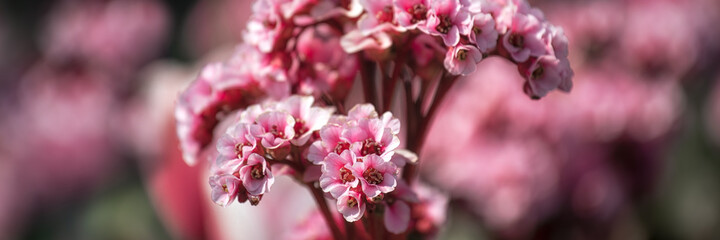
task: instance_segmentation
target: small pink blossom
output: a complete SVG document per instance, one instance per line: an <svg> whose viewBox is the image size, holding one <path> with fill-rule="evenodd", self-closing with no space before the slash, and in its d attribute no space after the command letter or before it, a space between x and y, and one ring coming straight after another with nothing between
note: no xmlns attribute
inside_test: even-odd
<svg viewBox="0 0 720 240"><path fill-rule="evenodd" d="M360 182L357 176L353 174L352 167L356 161L355 155L350 151L345 151L339 155L335 153L330 153L324 160L322 167L322 174L319 180L320 187L326 192L330 193L335 198L339 198L344 193L352 188L356 188Z"/></svg>
<svg viewBox="0 0 720 240"><path fill-rule="evenodd" d="M250 153L256 150L257 144L257 140L251 133L250 127L255 128L260 126L239 123L239 124L228 128L225 134L217 142L217 150L219 154L218 159L234 159L245 160Z"/></svg>
<svg viewBox="0 0 720 240"><path fill-rule="evenodd" d="M343 127L339 125L335 124L328 124L319 131L321 140L316 141L309 147L308 152L308 160L313 163L319 165L324 160L326 156L332 152L339 154L346 150L350 149L350 142L346 139L342 138Z"/></svg>
<svg viewBox="0 0 720 240"><path fill-rule="evenodd" d="M427 19L428 11L429 9L428 0L395 0L395 7L396 9L395 16L398 24L403 27L407 29L415 29L419 24L424 24Z"/></svg>
<svg viewBox="0 0 720 240"><path fill-rule="evenodd" d="M252 134L261 139L261 142L264 147L271 150L286 146L290 140L294 138L295 134L294 128L295 124L294 118L286 112L274 111L270 111L262 114L257 117L256 122L261 128L260 128Z"/></svg>
<svg viewBox="0 0 720 240"><path fill-rule="evenodd" d="M342 214L346 221L350 222L354 222L360 219L364 214L366 206L363 198L362 197L361 193L353 191L347 191L337 199L337 207L338 211Z"/></svg>
<svg viewBox="0 0 720 240"><path fill-rule="evenodd" d="M472 16L473 21L471 29L468 38L471 43L475 43L478 48L481 52L486 53L492 50L496 47L498 37L498 33L495 27L495 22L490 14L478 13Z"/></svg>
<svg viewBox="0 0 720 240"><path fill-rule="evenodd" d="M512 21L507 33L503 36L503 46L505 51L507 51L511 58L517 62L524 62L532 56L538 57L550 53L547 42L549 41L546 34L546 29L536 16L528 14L519 14L519 13L513 16Z"/></svg>
<svg viewBox="0 0 720 240"><path fill-rule="evenodd" d="M434 0L430 2L430 9L428 13L426 24L419 26L419 29L424 32L435 36L439 36L442 38L445 45L451 47L457 45L460 39L460 35L467 35L469 32L471 24L471 20L469 12L463 8L458 0Z"/></svg>
<svg viewBox="0 0 720 240"><path fill-rule="evenodd" d="M223 207L227 207L237 197L239 188L242 183L238 178L232 175L228 174L221 175L214 175L210 177L209 182L211 189L212 189L211 196L213 202Z"/></svg>
<svg viewBox="0 0 720 240"><path fill-rule="evenodd" d="M374 32L392 29L399 31L403 31L403 29L395 26L395 10L392 0L359 0L360 4L365 8L366 12L358 21L358 28L362 31L364 35L367 35Z"/></svg>
<svg viewBox="0 0 720 240"><path fill-rule="evenodd" d="M394 190L397 183L396 177L398 169L392 162L386 161L375 154L366 156L362 161L355 162L352 166L351 169L356 178L360 179L362 191L368 198L373 198L383 193L388 193Z"/></svg>
<svg viewBox="0 0 720 240"><path fill-rule="evenodd" d="M333 112L333 108L312 107L314 100L313 96L304 96L294 95L279 104L278 108L287 112L295 119L293 127L295 137L290 141L297 146L303 146L307 142L313 132L317 131L327 123Z"/></svg>
<svg viewBox="0 0 720 240"><path fill-rule="evenodd" d="M239 170L239 174L245 188L249 194L257 196L261 195L269 191L274 182L274 178L264 157L256 153L252 153L247 159L246 163Z"/></svg>
<svg viewBox="0 0 720 240"><path fill-rule="evenodd" d="M468 45L459 45L459 46L449 49L445 56L444 65L450 74L459 75L467 75L475 71L477 63L482 60L482 54L476 47Z"/></svg>
<svg viewBox="0 0 720 240"><path fill-rule="evenodd" d="M522 74L526 77L527 81L524 86L524 90L526 94L533 98L540 98L545 96L548 92L557 88L567 92L572 85L568 85L569 79L568 77L563 75L570 71L569 66L561 63L561 61L550 55L546 55L536 59L532 59L529 63L529 67L525 64L520 65L519 68Z"/></svg>

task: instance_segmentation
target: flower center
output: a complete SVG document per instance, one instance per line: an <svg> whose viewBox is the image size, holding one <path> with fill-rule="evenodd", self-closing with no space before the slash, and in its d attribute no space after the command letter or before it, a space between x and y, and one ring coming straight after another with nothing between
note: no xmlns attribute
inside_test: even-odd
<svg viewBox="0 0 720 240"><path fill-rule="evenodd" d="M463 59L464 61L467 57L467 53L468 51L464 49L461 49L457 51L456 58L462 61Z"/></svg>
<svg viewBox="0 0 720 240"><path fill-rule="evenodd" d="M427 12L427 7L424 5L419 3L414 5L406 11L411 15L412 15L411 23L416 23L423 20L426 20L427 16L426 14Z"/></svg>
<svg viewBox="0 0 720 240"><path fill-rule="evenodd" d="M225 193L229 193L229 190L226 184L224 184L223 183L222 188Z"/></svg>
<svg viewBox="0 0 720 240"><path fill-rule="evenodd" d="M524 37L521 35L513 33L513 34L510 35L508 40L511 45L517 48L522 48L524 45Z"/></svg>
<svg viewBox="0 0 720 240"><path fill-rule="evenodd" d="M246 146L250 146L250 144L246 143L237 143L235 146L235 150L237 155L239 159L242 159L243 157L242 147Z"/></svg>
<svg viewBox="0 0 720 240"><path fill-rule="evenodd" d="M349 198L347 201L347 206L351 208L352 208L358 205L358 203L356 199L354 198Z"/></svg>
<svg viewBox="0 0 720 240"><path fill-rule="evenodd" d="M355 181L355 176L353 176L350 170L345 167L344 167L339 170L341 179L343 183L351 182Z"/></svg>
<svg viewBox="0 0 720 240"><path fill-rule="evenodd" d="M384 6L382 10L377 12L376 14L376 18L379 22L383 23L388 22L392 22L394 15L391 6Z"/></svg>
<svg viewBox="0 0 720 240"><path fill-rule="evenodd" d="M540 66L532 72L531 76L533 79L537 79L541 78L544 74L544 68Z"/></svg>
<svg viewBox="0 0 720 240"><path fill-rule="evenodd" d="M294 129L297 137L298 136L302 135L310 130L309 129L305 124L305 121L301 119L296 119L296 121L294 127Z"/></svg>
<svg viewBox="0 0 720 240"><path fill-rule="evenodd" d="M346 142L338 142L334 150L335 153L340 154L345 150L348 150L350 147L350 143Z"/></svg>
<svg viewBox="0 0 720 240"><path fill-rule="evenodd" d="M363 141L363 144L361 150L361 154L364 156L371 154L373 154L380 155L380 154L382 150L380 144L375 141L372 139L367 139Z"/></svg>
<svg viewBox="0 0 720 240"><path fill-rule="evenodd" d="M480 27L474 26L473 26L472 30L474 33L474 34L478 35L482 34L482 29L478 28Z"/></svg>
<svg viewBox="0 0 720 240"><path fill-rule="evenodd" d="M277 125L272 125L269 132L275 137L278 138L285 138L285 136L284 132L279 130Z"/></svg>
<svg viewBox="0 0 720 240"><path fill-rule="evenodd" d="M367 168L363 173L363 178L366 179L367 182L371 184L378 184L382 183L384 179L382 173L381 173L377 170L373 168Z"/></svg>
<svg viewBox="0 0 720 240"><path fill-rule="evenodd" d="M251 169L251 177L254 179L262 179L265 175L261 165L259 163L258 165L254 165Z"/></svg>
<svg viewBox="0 0 720 240"><path fill-rule="evenodd" d="M449 16L443 15L439 15L441 16L438 16L440 20L440 23L436 26L436 30L441 33L443 34L447 34L449 32L451 25L452 27L452 22Z"/></svg>

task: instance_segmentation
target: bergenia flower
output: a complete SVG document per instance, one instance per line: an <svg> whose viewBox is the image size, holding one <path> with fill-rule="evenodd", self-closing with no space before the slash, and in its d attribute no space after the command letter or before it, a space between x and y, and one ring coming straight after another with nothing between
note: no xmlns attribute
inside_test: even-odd
<svg viewBox="0 0 720 240"><path fill-rule="evenodd" d="M312 107L314 100L313 96L301 96L295 95L290 97L278 105L278 109L283 110L290 114L294 119L294 123L293 127L295 136L291 141L295 146L303 146L308 140L313 132L317 131L327 123L333 112L331 108Z"/></svg>
<svg viewBox="0 0 720 240"><path fill-rule="evenodd" d="M495 27L495 22L490 14L478 13L472 16L473 21L471 29L468 38L471 43L475 43L477 47L481 52L486 53L492 50L496 47L498 37L498 33Z"/></svg>
<svg viewBox="0 0 720 240"><path fill-rule="evenodd" d="M383 193L388 193L394 190L397 183L396 178L398 170L394 163L385 160L376 155L372 154L367 156L361 161L355 162L352 166L351 170L356 177L360 179L362 192L369 198L373 198Z"/></svg>
<svg viewBox="0 0 720 240"><path fill-rule="evenodd" d="M352 167L357 160L355 155L350 151L345 150L339 155L335 153L331 153L324 159L322 167L322 174L319 180L320 186L324 192L328 192L335 198L339 198L344 193L348 191L349 189L357 187L360 181L357 176L352 173Z"/></svg>
<svg viewBox="0 0 720 240"><path fill-rule="evenodd" d="M445 45L451 47L457 45L460 39L460 35L467 35L470 29L470 22L471 20L469 12L463 8L458 0L432 0L430 3L430 8L425 25L417 26L420 30L429 34L441 37Z"/></svg>
<svg viewBox="0 0 720 240"><path fill-rule="evenodd" d="M320 165L323 160L331 153L340 154L345 150L350 149L350 141L342 137L342 133L344 128L340 125L336 124L328 124L319 130L320 140L316 141L309 147L308 152L308 160L316 165Z"/></svg>
<svg viewBox="0 0 720 240"><path fill-rule="evenodd" d="M253 132L254 136L261 138L261 143L266 149L273 150L287 145L291 139L293 139L295 135L294 126L295 128L295 121L292 115L288 114L287 112L277 111L268 111L258 116L255 123L260 126L257 131Z"/></svg>
<svg viewBox="0 0 720 240"><path fill-rule="evenodd" d="M395 21L395 10L392 0L359 0L360 3L366 11L366 14L361 17L358 21L358 27L365 36L374 32L392 29L402 31L402 28L397 27L394 25Z"/></svg>
<svg viewBox="0 0 720 240"><path fill-rule="evenodd" d="M336 202L338 211L342 214L346 221L350 222L354 222L360 219L364 214L366 206L361 194L357 192L353 191L347 191L339 197Z"/></svg>
<svg viewBox="0 0 720 240"><path fill-rule="evenodd" d="M445 57L444 61L444 65L450 74L459 75L467 75L475 71L477 63L482 60L482 54L476 47L468 45L459 45L459 46L449 49Z"/></svg>
<svg viewBox="0 0 720 240"><path fill-rule="evenodd" d="M512 23L509 28L507 33L503 37L503 46L513 60L519 63L524 62L530 57L533 56L538 57L550 53L548 46L548 39L545 26L534 15L524 14L516 14L512 19Z"/></svg>
<svg viewBox="0 0 720 240"><path fill-rule="evenodd" d="M232 203L235 199L238 194L238 190L242 184L239 178L233 175L227 174L221 175L215 175L211 176L209 180L209 184L211 188L211 197L213 202L220 206L225 207Z"/></svg>
<svg viewBox="0 0 720 240"><path fill-rule="evenodd" d="M367 156L373 154L380 156L389 161L393 154L395 149L399 146L400 141L396 134L393 133L391 129L382 125L382 121L376 118L370 119L361 119L357 121L356 125L346 128L342 136L343 138L348 140L351 144L351 150L361 157Z"/></svg>
<svg viewBox="0 0 720 240"><path fill-rule="evenodd" d="M407 29L415 29L420 24L424 24L427 18L429 8L428 4L428 0L396 0L395 3L396 12L395 13L395 17L399 25Z"/></svg>
<svg viewBox="0 0 720 240"><path fill-rule="evenodd" d="M259 126L255 125L251 125L243 123L239 123L239 124L229 127L224 135L219 139L218 139L216 148L219 154L218 157L221 161L234 159L245 160L249 154L257 149L257 140L251 133L250 128L258 128Z"/></svg>
<svg viewBox="0 0 720 240"><path fill-rule="evenodd" d="M264 157L256 153L252 153L247 159L245 164L239 170L239 174L245 188L249 194L257 196L268 192L274 182L274 178L267 162Z"/></svg>

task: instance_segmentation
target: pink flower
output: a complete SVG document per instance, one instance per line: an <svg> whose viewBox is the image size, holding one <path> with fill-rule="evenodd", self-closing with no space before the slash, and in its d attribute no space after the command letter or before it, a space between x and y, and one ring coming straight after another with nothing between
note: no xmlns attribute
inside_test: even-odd
<svg viewBox="0 0 720 240"><path fill-rule="evenodd" d="M570 71L567 61L561 64L561 61L550 55L546 55L536 59L532 59L529 64L523 64L519 65L519 69L527 81L524 87L524 90L526 94L535 99L543 97L549 92L557 88L564 91L568 91L571 86L570 80L567 75L563 75Z"/></svg>
<svg viewBox="0 0 720 240"><path fill-rule="evenodd" d="M317 131L328 122L334 110L331 108L311 107L315 99L311 96L305 96L293 95L278 105L278 108L287 112L294 118L295 122L293 126L295 137L290 141L297 146L303 146L307 142L311 135L313 133Z"/></svg>
<svg viewBox="0 0 720 240"><path fill-rule="evenodd" d="M389 161L393 154L395 149L399 146L400 142L396 134L393 133L392 129L383 126L382 121L376 118L371 119L360 119L355 126L351 126L345 129L342 134L343 138L348 140L351 144L350 149L355 152L358 156L363 157L367 156L371 154L375 154Z"/></svg>
<svg viewBox="0 0 720 240"><path fill-rule="evenodd" d="M245 42L257 47L262 52L270 52L280 46L276 46L278 41L282 36L284 31L288 30L286 21L285 23L279 9L272 0L259 0L253 6L253 13L250 20L247 25L247 31L244 35Z"/></svg>
<svg viewBox="0 0 720 240"><path fill-rule="evenodd" d="M467 75L475 71L477 63L482 60L482 54L476 47L468 45L461 45L449 49L445 56L444 65L450 74L459 75Z"/></svg>
<svg viewBox="0 0 720 240"><path fill-rule="evenodd" d="M398 234L405 232L409 226L411 218L411 211L410 204L418 202L418 198L414 191L401 179L398 180L396 190L391 193L386 195L382 203L385 209L384 220L384 224L387 230L393 233Z"/></svg>
<svg viewBox="0 0 720 240"><path fill-rule="evenodd" d="M369 198L373 198L383 193L388 193L394 190L397 184L396 179L398 168L391 162L385 160L376 155L372 154L367 156L361 161L357 161L352 165L351 169L356 178L360 179L362 191Z"/></svg>
<svg viewBox="0 0 720 240"><path fill-rule="evenodd" d="M460 34L467 35L469 32L471 24L471 19L469 14L466 9L462 8L458 0L434 0L430 2L430 8L427 19L426 24L419 26L420 30L432 35L441 37L445 45L451 47L457 45L460 39Z"/></svg>
<svg viewBox="0 0 720 240"><path fill-rule="evenodd" d="M257 128L257 125L251 125L240 123L227 129L226 133L217 141L216 147L219 154L218 158L223 160L230 159L234 159L245 160L250 153L256 150L257 142L256 138L251 133L250 127Z"/></svg>
<svg viewBox="0 0 720 240"><path fill-rule="evenodd" d="M322 174L319 180L320 186L324 192L328 192L335 198L339 198L344 193L348 191L349 189L358 187L359 182L358 177L352 173L352 167L356 161L355 155L350 151L343 151L342 154L331 153L324 159L322 167Z"/></svg>
<svg viewBox="0 0 720 240"><path fill-rule="evenodd" d="M359 0L360 4L365 8L366 12L358 21L358 29L360 29L365 36L374 32L393 29L399 31L403 31L403 29L399 28L394 25L395 21L394 17L395 9L392 0Z"/></svg>
<svg viewBox="0 0 720 240"><path fill-rule="evenodd" d="M316 141L309 147L308 152L308 160L314 164L319 165L324 160L326 156L332 152L337 154L341 154L344 150L348 150L350 147L350 142L342 137L343 127L339 125L335 124L328 124L319 131L321 140Z"/></svg>
<svg viewBox="0 0 720 240"><path fill-rule="evenodd" d="M513 16L512 21L507 33L503 37L503 46L505 51L510 55L512 59L519 63L524 62L531 56L537 57L550 53L547 42L549 41L546 34L546 29L536 16L528 14L521 14L519 13Z"/></svg>
<svg viewBox="0 0 720 240"><path fill-rule="evenodd" d="M323 94L328 94L334 99L338 101L344 100L354 81L359 68L359 62L357 57L352 57L342 49L341 42L342 32L336 30L326 24L320 24L311 29L304 31L298 38L297 46L298 56L293 62L299 66L295 72L290 74L295 76L299 82L298 93L312 95L319 97Z"/></svg>
<svg viewBox="0 0 720 240"><path fill-rule="evenodd" d="M239 170L239 174L245 188L249 194L257 196L261 195L269 191L274 182L274 178L272 173L268 167L267 163L264 157L256 153L252 153L247 159L246 163Z"/></svg>
<svg viewBox="0 0 720 240"><path fill-rule="evenodd" d="M286 146L290 140L294 138L295 134L294 128L295 124L294 118L286 112L276 111L269 111L257 116L256 123L262 128L260 128L252 134L260 138L263 146L267 149L271 150Z"/></svg>
<svg viewBox="0 0 720 240"><path fill-rule="evenodd" d="M403 27L407 29L414 29L420 24L424 24L427 18L429 8L427 0L395 0L395 7L396 9L395 16L398 24Z"/></svg>
<svg viewBox="0 0 720 240"><path fill-rule="evenodd" d="M495 22L490 14L480 13L476 13L472 18L473 20L471 29L469 33L468 38L472 44L474 42L480 51L486 53L492 50L496 47L498 37L498 33L495 27Z"/></svg>
<svg viewBox="0 0 720 240"><path fill-rule="evenodd" d="M362 218L366 208L364 200L362 197L361 193L353 191L347 191L337 199L337 207L338 211L342 214L346 221L350 222L354 222Z"/></svg>
<svg viewBox="0 0 720 240"><path fill-rule="evenodd" d="M241 184L241 180L232 175L228 174L221 175L214 175L210 177L209 182L210 186L212 190L211 195L212 201L218 205L223 207L227 207L235 199L238 194L238 190Z"/></svg>

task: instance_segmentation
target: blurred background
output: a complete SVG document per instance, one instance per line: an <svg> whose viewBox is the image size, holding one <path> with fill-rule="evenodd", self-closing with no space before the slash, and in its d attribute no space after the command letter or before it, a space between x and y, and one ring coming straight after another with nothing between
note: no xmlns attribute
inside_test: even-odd
<svg viewBox="0 0 720 240"><path fill-rule="evenodd" d="M570 60L575 73L575 86L571 94L553 93L539 101L530 101L520 90L523 82L514 66L501 59L488 58L481 63L476 74L458 82L431 131L430 139L421 154L421 178L450 196L446 230L441 231L440 239L720 239L720 30L720 2L713 0L530 0L553 23L563 27L570 42ZM238 239L279 238L294 225L286 222L278 232L268 219L250 224L259 214L308 213L302 208L267 210L283 201L263 200L264 208L235 204L231 214L210 203L206 166L188 167L181 159L175 132L173 110L175 98L206 62L226 58L240 39L252 4L250 0L27 0L0 2L0 222L0 239ZM297 204L308 204L309 193L277 187L278 196L292 194L305 195Z"/></svg>

